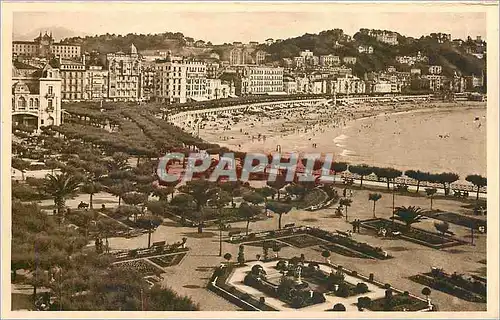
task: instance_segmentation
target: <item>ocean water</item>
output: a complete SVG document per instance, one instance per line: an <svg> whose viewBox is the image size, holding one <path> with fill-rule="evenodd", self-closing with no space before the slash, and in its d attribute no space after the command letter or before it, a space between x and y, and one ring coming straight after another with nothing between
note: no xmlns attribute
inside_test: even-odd
<svg viewBox="0 0 500 320"><path fill-rule="evenodd" d="M353 163L364 163L372 165L393 167L402 170L415 169L433 172L441 172L446 171L458 173L463 180L466 175L475 173L485 175L487 158L486 149L486 108L435 109L422 112L406 112L361 119L350 122L349 126L341 129L333 140L335 151L338 160Z"/></svg>

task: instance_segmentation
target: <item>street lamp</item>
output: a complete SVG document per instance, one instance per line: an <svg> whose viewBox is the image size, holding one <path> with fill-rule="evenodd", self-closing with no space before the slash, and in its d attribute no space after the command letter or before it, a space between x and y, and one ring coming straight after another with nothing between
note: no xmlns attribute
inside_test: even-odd
<svg viewBox="0 0 500 320"><path fill-rule="evenodd" d="M393 184L392 193L392 227L394 230L395 220L395 188Z"/></svg>

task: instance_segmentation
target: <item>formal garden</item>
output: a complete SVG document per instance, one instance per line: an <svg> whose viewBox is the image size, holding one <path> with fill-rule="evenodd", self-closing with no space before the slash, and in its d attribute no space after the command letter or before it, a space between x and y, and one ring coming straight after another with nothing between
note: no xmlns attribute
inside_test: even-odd
<svg viewBox="0 0 500 320"><path fill-rule="evenodd" d="M392 288L390 284L384 284L376 281L372 275L367 277L337 265L327 265L323 263L308 261L302 256L289 259L271 259L267 261L251 261L235 263L229 263L225 266L218 268L211 279L209 287L213 291L250 311L293 310L299 309L320 311L426 311L434 308L428 299L423 299L400 290ZM341 304L345 308L338 310L337 304Z"/></svg>

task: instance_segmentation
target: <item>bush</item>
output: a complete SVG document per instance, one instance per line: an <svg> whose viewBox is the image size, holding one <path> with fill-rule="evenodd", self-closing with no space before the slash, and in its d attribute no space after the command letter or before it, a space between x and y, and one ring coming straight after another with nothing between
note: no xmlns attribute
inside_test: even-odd
<svg viewBox="0 0 500 320"><path fill-rule="evenodd" d="M265 297L260 297L259 300L260 305L261 304L265 304Z"/></svg>
<svg viewBox="0 0 500 320"><path fill-rule="evenodd" d="M316 291L313 292L312 302L315 304L319 303L323 303L327 300L326 299L324 295L325 294Z"/></svg>
<svg viewBox="0 0 500 320"><path fill-rule="evenodd" d="M37 190L30 186L25 184L13 183L12 186L12 197L18 199L22 201L33 201L40 200L43 198L39 193Z"/></svg>
<svg viewBox="0 0 500 320"><path fill-rule="evenodd" d="M365 283L361 282L356 285L356 293L358 293L359 294L368 292L368 287Z"/></svg>
<svg viewBox="0 0 500 320"><path fill-rule="evenodd" d="M336 292L335 293L336 296L345 298L349 296L349 291L348 287L344 284L340 284Z"/></svg>
<svg viewBox="0 0 500 320"><path fill-rule="evenodd" d="M304 306L305 305L305 301L304 300L300 295L297 295L292 298L291 303L290 303L293 308L300 308Z"/></svg>
<svg viewBox="0 0 500 320"><path fill-rule="evenodd" d="M244 293L241 297L241 299L246 301L250 299L251 298L249 294L248 293Z"/></svg>

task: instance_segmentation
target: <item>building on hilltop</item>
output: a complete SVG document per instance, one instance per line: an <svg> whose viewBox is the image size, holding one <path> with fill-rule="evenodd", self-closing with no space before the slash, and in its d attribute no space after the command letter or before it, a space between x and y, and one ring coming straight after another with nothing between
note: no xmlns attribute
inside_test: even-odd
<svg viewBox="0 0 500 320"><path fill-rule="evenodd" d="M140 83L141 65L142 61L137 51L136 47L132 44L130 48L130 52L128 53L119 52L106 54L109 76L109 89L108 98L116 101L138 101L140 97Z"/></svg>
<svg viewBox="0 0 500 320"><path fill-rule="evenodd" d="M47 31L43 36L40 31L40 35L32 41L12 41L12 50L13 56L21 56L42 57L49 58L53 56L70 59L73 58L79 58L81 55L81 46L72 44L56 43L51 33L47 35Z"/></svg>
<svg viewBox="0 0 500 320"><path fill-rule="evenodd" d="M357 58L355 57L347 56L343 58L343 62L346 64L356 64L357 60Z"/></svg>
<svg viewBox="0 0 500 320"><path fill-rule="evenodd" d="M361 53L373 54L374 50L372 46L363 45L359 45L361 46L358 46L358 52Z"/></svg>
<svg viewBox="0 0 500 320"><path fill-rule="evenodd" d="M319 56L319 65L322 66L328 66L339 65L340 63L340 57L332 54L328 54L330 55L323 55Z"/></svg>
<svg viewBox="0 0 500 320"><path fill-rule="evenodd" d="M43 68L39 68L15 61L14 60L12 70L12 120L14 124L21 124L33 127L38 130L44 126L54 125L59 126L62 122L61 95L61 80L59 70L47 64Z"/></svg>

